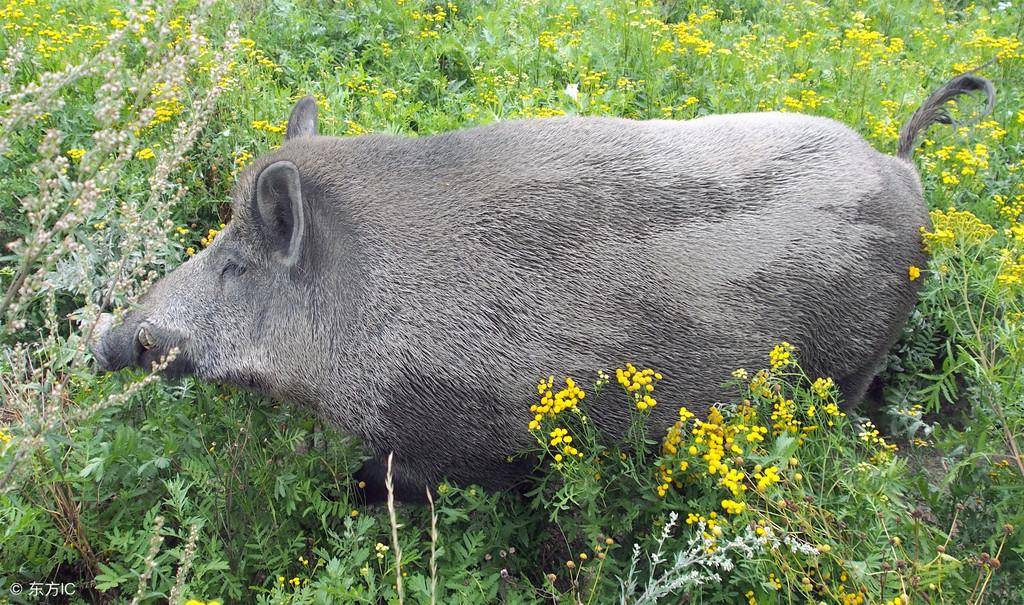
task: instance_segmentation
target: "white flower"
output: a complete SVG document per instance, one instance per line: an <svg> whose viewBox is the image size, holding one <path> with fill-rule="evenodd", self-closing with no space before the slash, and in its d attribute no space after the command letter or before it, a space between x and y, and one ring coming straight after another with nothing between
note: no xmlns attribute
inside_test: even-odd
<svg viewBox="0 0 1024 605"><path fill-rule="evenodd" d="M1004 11L1012 7L1012 2L1007 1L1003 1L998 3L996 9L1000 11Z"/></svg>
<svg viewBox="0 0 1024 605"><path fill-rule="evenodd" d="M564 93L574 101L578 101L579 87L577 83L569 83L565 88Z"/></svg>

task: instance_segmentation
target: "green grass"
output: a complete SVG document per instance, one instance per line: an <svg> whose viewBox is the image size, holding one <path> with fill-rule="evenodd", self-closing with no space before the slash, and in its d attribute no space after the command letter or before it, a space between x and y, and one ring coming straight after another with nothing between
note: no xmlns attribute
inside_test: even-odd
<svg viewBox="0 0 1024 605"><path fill-rule="evenodd" d="M880 151L894 153L896 131L929 93L960 71L997 59L981 71L999 90L995 112L975 127L934 126L916 155L930 208L972 214L933 214L936 232L919 304L884 373L884 403L871 413L880 437L851 414L798 439L787 426L775 427L779 392L794 403L794 419L806 427L827 401L793 365L765 374L768 396L748 379L736 379L736 399L709 431L765 426L766 438L725 457L749 489L735 493L710 471L694 420L679 427L676 452L643 430L644 413L636 409L633 436L626 444L608 444L571 414L543 421L537 449L550 450L547 434L556 426L570 429L584 456L556 464L546 455L530 494L489 494L472 487L441 486L436 506L438 603L523 602L632 602L684 553L699 524L736 565L702 587L679 590L665 602L720 603L890 603L905 593L912 603L1024 603L1024 469L1018 449L1024 445L1024 283L1024 46L1020 41L1024 11L992 2L736 2L729 4L598 2L471 2L441 5L396 0L339 2L239 0L215 4L203 29L213 50L236 20L244 38L213 116L174 178L189 189L173 206L146 266L162 274L203 246L202 239L228 219L228 195L237 169L281 143L280 129L294 101L308 93L319 99L321 133L340 136L386 131L415 137L498 120L566 114L685 119L713 113L782 110L829 116L859 131ZM74 359L78 318L93 292L103 291L109 272L75 273L78 261L95 268L117 258L132 223L125 209L135 203L154 222L147 180L173 129L210 85L210 53L197 57L190 81L165 105L168 121L140 131L138 147L152 149L156 158L133 158L73 235L85 248L45 267L46 284L4 318L0 360L5 402L0 411L0 601L22 602L7 589L14 583L75 582L79 602L132 600L144 575L141 602L165 602L186 559L182 597L229 602L397 602L399 576L408 602L430 601L431 510L412 507L397 510L402 560L399 572L387 509L360 506L349 477L362 460L359 445L317 423L308 411L194 380L147 384L121 404L105 405L107 398L141 381L143 374L96 375ZM14 73L14 88L96 53L92 43L120 25L109 1L12 3L0 10L0 49L24 40L27 58ZM2 136L10 148L0 159L0 242L32 234L25 201L40 188L30 170L45 128L61 129L60 153L92 147L100 74L61 91L63 105ZM760 529L803 546L760 549L751 556L724 546L734 537ZM56 423L46 426L22 404L65 380ZM0 256L0 294L7 291L25 257L5 247ZM26 343L42 376L20 379L18 343ZM126 73L141 72L146 60L137 49L126 53ZM679 569L707 569L707 543ZM196 6L188 2L173 7L179 33ZM759 492L757 475L776 467L781 479ZM953 112L965 118L981 104L969 98ZM680 516L668 539L658 542L672 511ZM661 549L666 559L651 575L649 554ZM744 502L742 513L725 513L722 499ZM573 377L590 393L597 375ZM629 576L633 543L644 553ZM0 99L0 118L11 111L11 99ZM164 540L150 548L157 526Z"/></svg>

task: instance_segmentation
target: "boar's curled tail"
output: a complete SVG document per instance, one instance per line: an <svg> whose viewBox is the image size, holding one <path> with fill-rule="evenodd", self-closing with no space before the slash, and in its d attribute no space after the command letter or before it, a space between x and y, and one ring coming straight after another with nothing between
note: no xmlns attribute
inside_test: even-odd
<svg viewBox="0 0 1024 605"><path fill-rule="evenodd" d="M929 96L913 115L908 123L900 130L897 157L904 160L910 161L917 137L933 123L951 124L953 122L945 107L946 102L968 92L983 90L987 98L987 105L982 115L988 114L992 110L995 100L995 87L990 81L971 72L967 72L954 78L942 87Z"/></svg>

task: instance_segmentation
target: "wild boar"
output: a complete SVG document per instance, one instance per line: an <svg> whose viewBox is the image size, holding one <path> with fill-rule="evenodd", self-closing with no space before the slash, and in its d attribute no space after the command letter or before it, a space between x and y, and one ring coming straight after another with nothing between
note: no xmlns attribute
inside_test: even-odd
<svg viewBox="0 0 1024 605"><path fill-rule="evenodd" d="M527 430L537 379L552 375L585 379L629 361L658 369L665 375L650 422L656 432L668 428L682 404L699 413L730 396L722 385L734 369L763 367L768 350L783 340L794 344L809 375L834 377L848 404L857 404L904 325L920 283L908 277L909 266L925 267L920 230L930 223L911 153L917 136L935 121L949 121L942 106L964 92L981 90L992 107L995 88L984 78L964 73L928 98L901 133L896 158L878 152L850 128L829 119L785 112L715 115L684 121L573 117L512 121L420 138L379 134L344 138L317 135L316 103L308 96L294 107L281 148L257 160L240 175L233 193L233 218L212 244L158 282L118 326L104 318L93 351L100 366L113 371L130 364L148 367L173 347L181 351L166 373L235 384L302 405L361 439L372 454L369 473L392 451L401 493L414 496L443 479L502 489L522 478L529 465L513 456L532 442ZM629 413L620 397L590 401L589 416L607 435L622 435Z"/></svg>

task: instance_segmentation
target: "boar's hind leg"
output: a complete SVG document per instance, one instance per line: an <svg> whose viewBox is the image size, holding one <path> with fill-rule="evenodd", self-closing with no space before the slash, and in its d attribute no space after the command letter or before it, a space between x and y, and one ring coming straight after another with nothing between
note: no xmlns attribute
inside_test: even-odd
<svg viewBox="0 0 1024 605"><path fill-rule="evenodd" d="M884 361L884 354L866 364L860 368L844 377L837 380L837 385L842 396L842 406L847 409L853 409L860 406L867 392Z"/></svg>
<svg viewBox="0 0 1024 605"><path fill-rule="evenodd" d="M371 458L366 460L360 469L355 473L354 480L357 486L355 491L365 504L379 504L387 501L388 494L386 489L387 459ZM393 486L396 500L409 503L426 503L425 484L412 478L405 472L401 464L393 461ZM366 486L359 489L358 482L363 482Z"/></svg>

